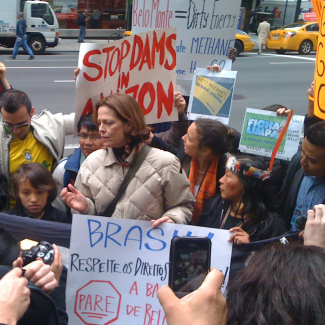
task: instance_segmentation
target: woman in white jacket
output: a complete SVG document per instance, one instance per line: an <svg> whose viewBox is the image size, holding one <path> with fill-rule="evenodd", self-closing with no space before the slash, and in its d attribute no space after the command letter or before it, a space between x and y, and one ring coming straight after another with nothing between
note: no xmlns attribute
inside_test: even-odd
<svg viewBox="0 0 325 325"><path fill-rule="evenodd" d="M93 114L94 120L98 125L104 148L90 154L80 168L75 185L70 184L62 190L61 195L73 212L78 213L96 215L103 215L107 207L117 194L123 180L130 167L134 165L140 151L145 145L143 141L148 139L149 131L146 125L141 107L132 97L124 94L114 94L105 98L97 104ZM170 222L187 224L191 219L194 199L190 191L190 184L182 170L179 160L172 154L152 147L149 152L117 203L115 210L111 216L118 218L146 220L152 220L154 228L163 222Z"/></svg>

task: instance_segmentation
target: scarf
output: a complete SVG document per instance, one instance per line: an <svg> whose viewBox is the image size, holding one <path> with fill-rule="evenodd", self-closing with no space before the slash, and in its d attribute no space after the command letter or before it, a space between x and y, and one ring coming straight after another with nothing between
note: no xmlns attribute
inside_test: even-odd
<svg viewBox="0 0 325 325"><path fill-rule="evenodd" d="M192 218L191 222L192 222L195 226L203 210L204 202L216 194L217 182L217 171L219 155L211 164L208 170L204 176L204 178L201 184L197 195ZM197 177L199 164L197 159L193 158L191 162L190 170L188 178L191 185L190 190L194 196L194 189Z"/></svg>

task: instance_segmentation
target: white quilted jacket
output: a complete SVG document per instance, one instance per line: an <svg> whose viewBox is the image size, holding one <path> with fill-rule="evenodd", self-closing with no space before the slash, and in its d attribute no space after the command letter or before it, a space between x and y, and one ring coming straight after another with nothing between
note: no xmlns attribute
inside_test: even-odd
<svg viewBox="0 0 325 325"><path fill-rule="evenodd" d="M190 184L184 172L180 172L181 167L178 158L172 154L152 147L144 161L122 195L112 216L117 218L146 220L157 219L164 216L169 216L175 223L186 224L191 220L193 207L195 200L190 190ZM96 151L89 155L80 168L76 181L75 187L85 195L88 199L88 207L85 214L92 215L101 215L118 192L120 186L129 168L122 167L115 156L112 149L102 149ZM134 147L127 160L131 161L135 151ZM72 210L72 214L80 212Z"/></svg>

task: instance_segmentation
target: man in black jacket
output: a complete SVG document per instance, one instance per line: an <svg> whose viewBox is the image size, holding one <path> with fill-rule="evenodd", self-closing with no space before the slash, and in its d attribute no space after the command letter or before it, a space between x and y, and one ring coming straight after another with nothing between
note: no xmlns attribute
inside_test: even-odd
<svg viewBox="0 0 325 325"><path fill-rule="evenodd" d="M280 205L279 212L282 217L291 231L297 231L301 230L301 225L305 222L308 210L313 208L314 205L325 202L325 121L321 121L313 125L308 129L304 140L302 144L302 150L297 153L292 159L288 169L287 174L280 192Z"/></svg>

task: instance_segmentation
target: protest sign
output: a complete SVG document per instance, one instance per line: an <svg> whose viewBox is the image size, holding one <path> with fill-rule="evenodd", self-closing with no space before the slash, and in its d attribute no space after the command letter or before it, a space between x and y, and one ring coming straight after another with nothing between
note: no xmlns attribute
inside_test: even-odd
<svg viewBox="0 0 325 325"><path fill-rule="evenodd" d="M151 222L80 215L74 215L72 226L66 297L69 323L76 325L81 324L126 324L139 325L146 324L167 325L162 308L157 298L157 291L161 285L168 283L169 252L171 239L176 236L206 236L210 238L212 243L212 249L211 266L219 269L227 276L223 288L225 288L228 279L232 246L228 241L230 234L228 230L164 223L156 229L152 229Z"/></svg>
<svg viewBox="0 0 325 325"><path fill-rule="evenodd" d="M220 72L214 72L207 69L196 69L192 82L192 86L188 108L188 115L189 119L194 120L199 117L216 119L227 125L229 121L233 95L237 72L235 71L227 71L223 70Z"/></svg>
<svg viewBox="0 0 325 325"><path fill-rule="evenodd" d="M319 30L317 51L316 62L315 66L314 89L314 115L322 119L325 119L325 67L324 63L325 47L325 1L320 1L312 0L319 24Z"/></svg>
<svg viewBox="0 0 325 325"><path fill-rule="evenodd" d="M147 124L178 120L177 110L173 108L175 83L176 77L175 71L176 65L176 30L171 28L151 31L106 44L85 43L80 46L78 67L81 69L76 82L76 122L82 116L92 112L95 104L102 98L116 92L128 94L137 100L144 112Z"/></svg>
<svg viewBox="0 0 325 325"><path fill-rule="evenodd" d="M270 157L280 134L286 122L286 117L281 117L276 115L276 112L247 108L243 125L242 133L239 146L239 150L242 152L254 154L263 156ZM304 120L304 116L293 115L287 131L278 151L275 157L279 159L290 160L295 153L297 152Z"/></svg>
<svg viewBox="0 0 325 325"><path fill-rule="evenodd" d="M205 68L216 63L224 69L231 70L232 61L227 57L230 48L234 48L236 30L239 18L241 1L237 0L179 0L175 1L165 0L134 0L132 11L132 32L137 33L158 28L177 27L177 83L181 85L189 95L191 87L191 81L196 68Z"/></svg>

